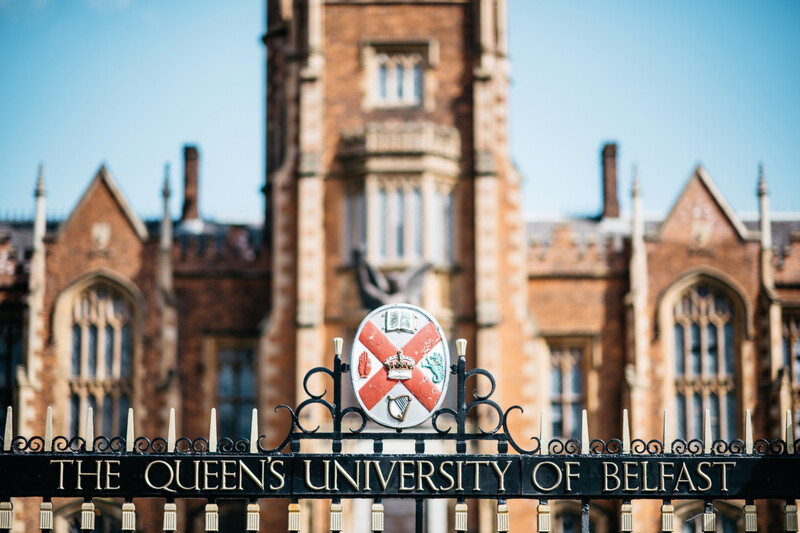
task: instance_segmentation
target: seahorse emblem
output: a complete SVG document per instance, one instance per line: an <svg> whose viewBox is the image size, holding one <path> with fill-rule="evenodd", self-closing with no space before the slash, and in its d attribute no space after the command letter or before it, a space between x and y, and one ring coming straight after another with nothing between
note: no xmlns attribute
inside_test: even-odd
<svg viewBox="0 0 800 533"><path fill-rule="evenodd" d="M431 352L424 360L421 366L430 370L433 374L432 381L437 384L443 382L445 371L445 367L442 354L438 352Z"/></svg>

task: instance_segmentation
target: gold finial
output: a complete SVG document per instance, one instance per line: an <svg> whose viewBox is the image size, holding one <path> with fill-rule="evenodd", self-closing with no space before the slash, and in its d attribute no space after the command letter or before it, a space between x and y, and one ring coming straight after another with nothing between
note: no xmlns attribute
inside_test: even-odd
<svg viewBox="0 0 800 533"><path fill-rule="evenodd" d="M710 454L712 449L712 438L711 429L710 410L705 408L703 418L703 432L704 454Z"/></svg>
<svg viewBox="0 0 800 533"><path fill-rule="evenodd" d="M629 425L628 410L623 408L623 416L622 439L622 454L631 454L631 441Z"/></svg>
<svg viewBox="0 0 800 533"><path fill-rule="evenodd" d="M213 453L217 452L217 430L216 409L212 407L210 415L209 438L209 452Z"/></svg>
<svg viewBox="0 0 800 533"><path fill-rule="evenodd" d="M589 436L588 421L587 410L583 408L582 412L581 425L581 454L587 455L590 454L590 447Z"/></svg>
<svg viewBox="0 0 800 533"><path fill-rule="evenodd" d="M790 410L786 410L785 415L785 419L784 438L786 442L788 454L795 454L795 448L794 443L795 437L792 419L792 413Z"/></svg>
<svg viewBox="0 0 800 533"><path fill-rule="evenodd" d="M465 357L466 350L467 344L467 340L462 338L460 338L456 340L456 348L458 357Z"/></svg>
<svg viewBox="0 0 800 533"><path fill-rule="evenodd" d="M749 409L747 409L745 415L745 452L748 454L753 454L754 441L753 436L751 417L751 413Z"/></svg>
<svg viewBox="0 0 800 533"><path fill-rule="evenodd" d="M666 454L672 453L672 441L669 428L669 413L665 408L663 418L663 452Z"/></svg>
<svg viewBox="0 0 800 533"><path fill-rule="evenodd" d="M93 423L94 418L92 406L87 409L87 414L85 432L84 439L85 437L85 443L86 451L93 451L94 430Z"/></svg>
<svg viewBox="0 0 800 533"><path fill-rule="evenodd" d="M175 409L170 407L167 444L167 453L175 452L176 440Z"/></svg>
<svg viewBox="0 0 800 533"><path fill-rule="evenodd" d="M549 450L549 445L550 441L549 436L549 428L546 409L541 411L540 426L540 455L544 455L548 454Z"/></svg>
<svg viewBox="0 0 800 533"><path fill-rule="evenodd" d="M133 408L129 408L128 413L126 433L126 452L133 452L134 448L135 437L134 426L134 412Z"/></svg>
<svg viewBox="0 0 800 533"><path fill-rule="evenodd" d="M52 428L52 407L48 406L46 414L46 419L44 441L44 452L51 452L52 450L53 431Z"/></svg>
<svg viewBox="0 0 800 533"><path fill-rule="evenodd" d="M259 437L258 426L258 412L256 408L253 408L252 411L251 424L250 447L250 453L254 454L258 452L258 441Z"/></svg>
<svg viewBox="0 0 800 533"><path fill-rule="evenodd" d="M337 337L333 338L333 344L334 352L335 356L340 357L341 357L343 348L343 339L340 337Z"/></svg>
<svg viewBox="0 0 800 533"><path fill-rule="evenodd" d="M13 410L11 406L7 406L7 410L4 436L3 447L4 451L10 451L13 438Z"/></svg>

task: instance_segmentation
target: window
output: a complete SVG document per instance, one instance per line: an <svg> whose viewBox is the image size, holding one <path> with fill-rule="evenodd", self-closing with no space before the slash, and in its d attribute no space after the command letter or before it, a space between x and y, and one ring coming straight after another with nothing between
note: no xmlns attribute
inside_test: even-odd
<svg viewBox="0 0 800 533"><path fill-rule="evenodd" d="M350 184L345 199L345 257L350 258L354 249L363 248L372 262L384 266L416 265L424 261L440 265L453 263L455 259L454 226L454 192L450 183L433 183L434 187L425 187L425 177L405 177L379 178L372 195L366 193L369 189L363 182ZM373 221L373 225L368 223L368 212Z"/></svg>
<svg viewBox="0 0 800 533"><path fill-rule="evenodd" d="M0 427L4 427L7 406L13 405L14 399L15 377L16 367L22 362L22 324L19 318L0 318L0 412Z"/></svg>
<svg viewBox="0 0 800 533"><path fill-rule="evenodd" d="M800 316L789 316L784 318L782 335L783 339L783 364L785 372L789 373L790 379L795 388L800 387Z"/></svg>
<svg viewBox="0 0 800 533"><path fill-rule="evenodd" d="M70 332L69 413L69 429L72 436L80 436L84 430L86 414L90 406L93 411L93 423L95 434L111 437L122 434L125 430L132 391L133 307L129 299L109 283L97 283L82 291L73 303Z"/></svg>
<svg viewBox="0 0 800 533"><path fill-rule="evenodd" d="M424 79L424 60L422 54L418 52L395 53L388 51L376 53L371 84L374 96L374 105L383 107L418 106L423 103Z"/></svg>
<svg viewBox="0 0 800 533"><path fill-rule="evenodd" d="M584 376L583 369L584 351L583 347L569 344L558 344L551 347L551 369L550 373L551 389L550 387L552 436L556 438L580 438L581 414L584 404Z"/></svg>
<svg viewBox="0 0 800 533"><path fill-rule="evenodd" d="M217 356L218 362L217 385L217 402L219 413L220 436L234 439L249 438L251 425L252 409L256 407L254 360L254 350L249 347L226 347L219 349Z"/></svg>
<svg viewBox="0 0 800 533"><path fill-rule="evenodd" d="M705 283L698 283L686 290L679 298L673 310L674 367L675 381L675 401L677 424L677 437L683 439L702 439L703 416L706 409L710 414L712 439L734 440L737 434L736 391L736 342L734 332L734 313L731 299L722 291Z"/></svg>
<svg viewBox="0 0 800 533"><path fill-rule="evenodd" d="M682 533L699 533L703 532L703 516L704 510L703 503L698 501L691 501L676 508L675 517L676 532L678 530ZM742 516L742 509L733 504L726 502L714 501L714 510L716 517L716 533L737 533L743 530L740 524L740 520Z"/></svg>

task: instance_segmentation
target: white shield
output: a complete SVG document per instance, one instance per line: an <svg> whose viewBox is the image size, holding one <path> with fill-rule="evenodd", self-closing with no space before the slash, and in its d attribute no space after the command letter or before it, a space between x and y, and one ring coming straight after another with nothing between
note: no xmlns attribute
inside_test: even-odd
<svg viewBox="0 0 800 533"><path fill-rule="evenodd" d="M407 304L391 304L379 308L370 313L359 326L353 346L350 372L356 397L367 416L379 424L396 429L409 428L420 424L430 418L443 402L449 378L450 362L448 346L442 330L433 317L421 308Z"/></svg>

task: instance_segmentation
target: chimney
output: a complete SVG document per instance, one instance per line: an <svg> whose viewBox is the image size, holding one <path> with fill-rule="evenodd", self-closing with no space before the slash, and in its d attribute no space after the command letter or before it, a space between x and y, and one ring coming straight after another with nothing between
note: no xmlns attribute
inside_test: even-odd
<svg viewBox="0 0 800 533"><path fill-rule="evenodd" d="M603 209L601 218L618 218L620 214L618 198L617 181L617 163L616 159L617 151L617 147L616 143L609 143L604 145L602 150L603 202Z"/></svg>
<svg viewBox="0 0 800 533"><path fill-rule="evenodd" d="M199 219L198 202L198 178L199 170L198 151L196 146L186 145L184 148L184 200L181 221Z"/></svg>

